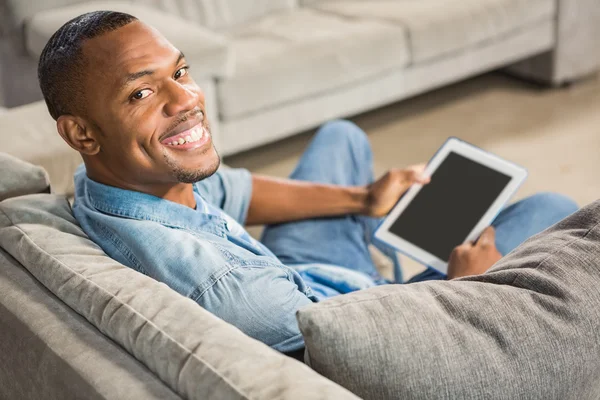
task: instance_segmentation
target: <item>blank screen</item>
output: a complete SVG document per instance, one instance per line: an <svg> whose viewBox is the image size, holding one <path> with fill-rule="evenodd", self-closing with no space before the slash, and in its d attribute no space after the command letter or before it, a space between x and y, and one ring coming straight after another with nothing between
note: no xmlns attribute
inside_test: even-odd
<svg viewBox="0 0 600 400"><path fill-rule="evenodd" d="M424 186L390 227L391 232L447 262L454 247L462 244L472 230L509 183L512 178L451 151L431 177L431 182Z"/></svg>

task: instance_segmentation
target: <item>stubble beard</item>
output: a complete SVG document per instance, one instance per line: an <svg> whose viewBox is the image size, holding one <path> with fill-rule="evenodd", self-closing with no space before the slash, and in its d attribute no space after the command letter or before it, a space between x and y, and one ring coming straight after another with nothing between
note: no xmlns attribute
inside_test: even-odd
<svg viewBox="0 0 600 400"><path fill-rule="evenodd" d="M220 156L212 143L211 146L203 151L198 157L205 156L209 151L214 151L216 156L213 164L203 168L191 170L183 168L179 165L165 151L164 156L167 165L170 167L172 175L177 182L190 184L198 182L212 176L219 168L221 161ZM213 137L207 124L205 127L208 133Z"/></svg>

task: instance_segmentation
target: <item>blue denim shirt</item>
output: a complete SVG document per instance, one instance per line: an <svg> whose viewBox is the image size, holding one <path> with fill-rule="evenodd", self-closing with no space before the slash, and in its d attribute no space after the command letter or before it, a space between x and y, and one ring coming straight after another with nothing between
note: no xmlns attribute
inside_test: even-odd
<svg viewBox="0 0 600 400"><path fill-rule="evenodd" d="M146 194L103 185L88 178L81 166L75 175L76 192L73 212L86 234L112 258L123 264L166 284L181 294L195 301L207 310L237 327L247 334L282 352L292 351L303 347L303 340L298 328L295 315L298 308L318 300L296 270L282 264L275 256L247 243L235 243L235 238L230 238L226 221L218 216L201 212L182 205ZM252 189L251 176L246 169L219 170L215 175L194 185L195 194L228 214L242 225L245 221Z"/></svg>

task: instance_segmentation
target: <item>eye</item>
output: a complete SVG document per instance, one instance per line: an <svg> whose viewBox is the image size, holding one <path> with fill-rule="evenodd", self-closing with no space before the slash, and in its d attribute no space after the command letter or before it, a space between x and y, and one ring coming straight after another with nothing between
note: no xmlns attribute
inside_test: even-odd
<svg viewBox="0 0 600 400"><path fill-rule="evenodd" d="M185 66L176 71L174 77L176 80L188 74L188 71L189 67L187 66Z"/></svg>
<svg viewBox="0 0 600 400"><path fill-rule="evenodd" d="M132 100L140 100L145 98L149 96L152 92L152 90L148 89L142 89L144 90L140 90L134 93L133 94L131 97Z"/></svg>

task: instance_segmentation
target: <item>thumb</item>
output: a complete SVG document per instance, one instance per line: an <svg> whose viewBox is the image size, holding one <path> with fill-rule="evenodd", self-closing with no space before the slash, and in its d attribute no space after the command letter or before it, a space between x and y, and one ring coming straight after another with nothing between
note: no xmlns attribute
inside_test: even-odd
<svg viewBox="0 0 600 400"><path fill-rule="evenodd" d="M491 226L484 230L479 239L477 244L483 246L495 246L495 229Z"/></svg>
<svg viewBox="0 0 600 400"><path fill-rule="evenodd" d="M431 179L425 172L426 164L418 164L420 165L413 166L408 169L408 177L407 181L411 183L425 184L429 183Z"/></svg>

